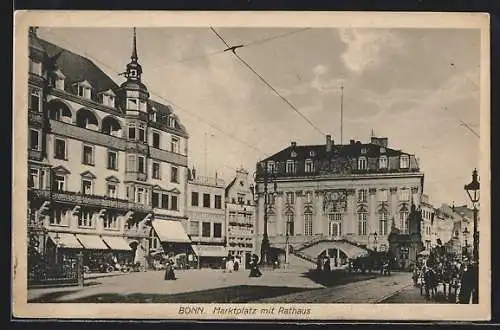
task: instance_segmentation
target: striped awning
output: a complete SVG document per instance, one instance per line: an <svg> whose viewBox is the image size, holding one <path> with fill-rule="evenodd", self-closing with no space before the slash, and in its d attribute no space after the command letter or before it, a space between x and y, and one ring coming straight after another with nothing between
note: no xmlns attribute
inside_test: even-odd
<svg viewBox="0 0 500 330"><path fill-rule="evenodd" d="M225 246L220 246L200 245L196 245L192 245L193 250L198 257L227 257L228 253Z"/></svg>
<svg viewBox="0 0 500 330"><path fill-rule="evenodd" d="M161 242L170 243L190 243L191 241L185 231L180 221L173 220L153 220L152 225Z"/></svg>
<svg viewBox="0 0 500 330"><path fill-rule="evenodd" d="M109 249L102 239L97 235L93 235L77 234L76 236L80 242L84 247L84 248L94 250L109 250Z"/></svg>
<svg viewBox="0 0 500 330"><path fill-rule="evenodd" d="M102 236L102 238L108 247L113 250L126 251L130 251L132 250L128 243L127 242L123 237L115 236Z"/></svg>
<svg viewBox="0 0 500 330"><path fill-rule="evenodd" d="M75 235L70 233L60 233L48 232L49 236L58 248L63 248L82 249L83 247L77 239Z"/></svg>

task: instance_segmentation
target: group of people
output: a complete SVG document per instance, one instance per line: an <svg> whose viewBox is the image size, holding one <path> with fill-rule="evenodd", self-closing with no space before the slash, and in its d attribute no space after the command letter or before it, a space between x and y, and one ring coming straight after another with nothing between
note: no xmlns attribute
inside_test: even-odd
<svg viewBox="0 0 500 330"><path fill-rule="evenodd" d="M322 271L327 273L331 271L331 258L327 255L322 255L324 256L319 256L317 259L316 266L317 264L317 271L321 272Z"/></svg>
<svg viewBox="0 0 500 330"><path fill-rule="evenodd" d="M226 259L227 258L222 259L225 261L225 265L224 272L232 273L234 271L238 271L240 266L240 262L239 258L235 258L231 256L230 256Z"/></svg>

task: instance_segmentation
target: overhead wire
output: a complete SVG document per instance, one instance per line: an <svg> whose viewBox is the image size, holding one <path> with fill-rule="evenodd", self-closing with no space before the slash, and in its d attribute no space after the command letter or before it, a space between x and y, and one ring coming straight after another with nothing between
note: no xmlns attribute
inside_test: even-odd
<svg viewBox="0 0 500 330"><path fill-rule="evenodd" d="M264 83L267 87L281 99L295 112L311 126L315 130L322 135L326 134L320 129L306 116L294 105L277 90L259 73L247 62L240 56L236 53L235 49L238 48L245 47L244 45L230 46L218 32L213 27L209 27L223 43L227 46L227 50L231 50L234 56L245 66L258 77L260 81Z"/></svg>
<svg viewBox="0 0 500 330"><path fill-rule="evenodd" d="M241 139L211 123L196 114L177 104L150 89L149 88L149 93L164 102L171 105L180 110L190 115L194 118L202 122L234 140L254 150L263 155L267 156L268 154L264 152L257 147ZM49 29L46 29L49 33L63 41L79 51L88 58L100 64L116 74L120 75L121 73L104 62L92 56L85 51Z"/></svg>

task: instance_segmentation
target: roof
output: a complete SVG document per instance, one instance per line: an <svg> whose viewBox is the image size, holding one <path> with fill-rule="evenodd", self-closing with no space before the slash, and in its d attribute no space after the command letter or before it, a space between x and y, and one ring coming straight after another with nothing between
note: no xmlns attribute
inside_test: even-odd
<svg viewBox="0 0 500 330"><path fill-rule="evenodd" d="M329 155L334 155L338 157L359 157L363 148L367 150L362 156L371 157L380 157L382 154L388 157L399 156L406 153L399 150L395 150L384 146L385 152L381 154L381 146L376 144L368 143L369 144L357 143L352 144L336 145L332 145L332 152L328 154L325 144L318 145L290 146L267 158L265 161L285 161L289 159L292 151L295 151L296 155L295 159L323 159L329 157ZM309 153L312 151L314 152L314 157Z"/></svg>
<svg viewBox="0 0 500 330"><path fill-rule="evenodd" d="M91 99L100 104L98 94L111 90L117 97L118 101L122 94L120 93L121 87L109 76L105 73L91 60L40 38L36 38L47 54L45 66L50 70L55 70L59 69L65 77L65 91L76 95L76 83L88 81L92 87ZM173 112L173 107L148 99L148 110L155 107L160 115L157 119L158 122L168 124L167 119L169 115L175 117L175 128L187 136L187 132L185 126L181 124L180 119ZM134 84L138 84L137 88L146 86L139 82L126 82L121 85L129 87ZM117 108L122 103L116 102ZM118 109L122 112L124 110Z"/></svg>
<svg viewBox="0 0 500 330"><path fill-rule="evenodd" d="M230 190L233 186L236 181L237 178L235 176L233 179L228 185L225 189L225 197L229 197L228 196Z"/></svg>

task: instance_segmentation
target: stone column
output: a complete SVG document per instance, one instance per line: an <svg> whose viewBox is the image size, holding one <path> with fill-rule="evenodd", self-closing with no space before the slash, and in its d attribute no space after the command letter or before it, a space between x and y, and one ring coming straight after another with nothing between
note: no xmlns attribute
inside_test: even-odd
<svg viewBox="0 0 500 330"><path fill-rule="evenodd" d="M285 223L284 206L284 202L285 194L281 192L275 196L275 206L276 228L276 235L285 235L285 228L286 230Z"/></svg>
<svg viewBox="0 0 500 330"><path fill-rule="evenodd" d="M371 234L380 231L378 230L377 221L377 205L378 201L377 197L377 193L376 189L369 189L368 211L368 215L367 234Z"/></svg>
<svg viewBox="0 0 500 330"><path fill-rule="evenodd" d="M345 213L345 217L344 217L342 226L343 234L351 233L357 235L357 220L358 222L357 215L357 203L356 205L357 198L355 190L354 193L349 193L347 196L347 209Z"/></svg>
<svg viewBox="0 0 500 330"><path fill-rule="evenodd" d="M323 212L323 195L319 192L314 192L313 198L314 198L315 213L313 217L313 235L316 234L324 234L324 232L323 228L325 224Z"/></svg>
<svg viewBox="0 0 500 330"><path fill-rule="evenodd" d="M294 217L295 215L294 222L295 220L294 229L294 234L297 235L297 234L304 235L304 214L303 216L304 210L304 197L302 192L297 192L296 195L297 197L295 201L294 210Z"/></svg>

